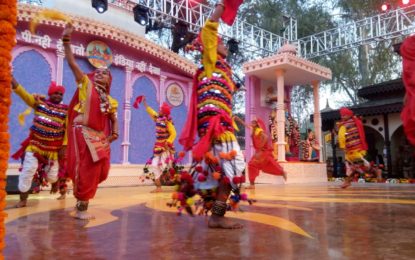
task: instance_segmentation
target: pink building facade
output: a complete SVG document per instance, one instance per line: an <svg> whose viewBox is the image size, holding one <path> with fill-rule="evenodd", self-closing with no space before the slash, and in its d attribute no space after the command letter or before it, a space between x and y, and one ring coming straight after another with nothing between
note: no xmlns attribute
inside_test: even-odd
<svg viewBox="0 0 415 260"><path fill-rule="evenodd" d="M194 64L180 56L143 38L99 22L79 17L73 17L73 23L76 29L73 34L71 44L78 63L82 70L87 73L95 68L88 62L87 47L90 42L98 40L106 44L110 49L112 53L113 62L110 68L113 78L111 94L119 103L118 116L120 123L120 138L112 144L112 164L144 164L151 155L155 138L154 134L155 126L143 107L135 110L132 106L136 96L145 95L147 99L148 104L156 110L164 102L169 103L172 108L172 117L179 134L186 120L192 81L192 76L196 68ZM17 43L13 53L13 75L31 93L46 94L50 82L55 81L66 86L66 93L64 97L64 103L69 103L77 87L71 71L64 57L62 44L60 37L65 23L53 21L45 21L38 26L36 35L30 33L28 29L28 21L41 9L33 6L20 5L19 10L17 33ZM24 111L27 107L19 97L13 94L10 117L11 141L11 152L17 150L21 143L28 135L32 117L28 117L23 127L18 124L17 115ZM180 147L176 139L176 150L181 151Z"/></svg>

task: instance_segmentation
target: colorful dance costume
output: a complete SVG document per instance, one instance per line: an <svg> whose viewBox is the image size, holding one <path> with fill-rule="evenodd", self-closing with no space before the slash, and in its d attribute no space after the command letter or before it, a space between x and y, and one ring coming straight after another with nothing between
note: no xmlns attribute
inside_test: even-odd
<svg viewBox="0 0 415 260"><path fill-rule="evenodd" d="M217 31L219 23L208 20L194 43L193 48L202 52L202 62L203 66L198 69L194 77L192 97L188 115L188 119L179 141L186 151L192 150L193 158L193 165L190 173L192 177L182 174L182 183L180 191L175 195L184 207L190 203L188 199L198 190L205 199L204 209L209 210L215 197L215 188L222 182L232 185L234 195L230 197L234 204L240 200L239 189L240 185L245 179L244 173L245 165L244 158L234 133L235 125L232 119L232 96L236 89L235 84L232 79L232 70L225 60L216 52L219 40ZM199 136L199 141L195 144L196 132Z"/></svg>
<svg viewBox="0 0 415 260"><path fill-rule="evenodd" d="M282 168L275 160L272 154L272 150L271 145L269 139L265 133L265 124L261 119L257 119L258 127L255 127L252 131L252 137L253 145L255 149L255 153L252 157L248 165L249 180L251 184L254 184L257 176L258 176L260 171L262 171L265 173L273 175L278 175L282 176L284 174L284 170Z"/></svg>
<svg viewBox="0 0 415 260"><path fill-rule="evenodd" d="M73 97L69 107L68 122L68 130L67 165L68 174L74 184L74 195L78 202L77 207L79 211L83 211L87 209L88 201L94 197L99 183L103 182L107 178L110 167L110 144L107 138L110 134L110 116L117 113L118 102L109 95L111 83L111 74L110 77L110 82L106 92L94 84L93 80L95 71L91 73L83 76L81 82L78 82L78 88Z"/></svg>
<svg viewBox="0 0 415 260"><path fill-rule="evenodd" d="M353 173L355 173L356 169L361 168L370 169L371 167L370 163L364 159L365 154L366 155L368 147L366 142L364 130L363 125L360 119L356 117L350 109L345 108L341 108L340 113L343 119L338 123L339 130L338 131L338 137L339 147L345 151L346 171L347 178L343 187L347 187L350 183Z"/></svg>
<svg viewBox="0 0 415 260"><path fill-rule="evenodd" d="M403 59L403 73L402 77L404 82L406 93L405 98L405 102L404 107L401 113L401 117L403 122L404 130L407 138L410 143L415 147L415 72L415 35L406 38L400 48L400 53Z"/></svg>
<svg viewBox="0 0 415 260"><path fill-rule="evenodd" d="M33 124L30 129L30 136L22 143L22 147L12 157L15 159L24 158L22 170L19 176L19 181L18 188L21 193L27 193L31 187L33 178L37 173L39 179L45 179L38 184L43 186L47 185L46 180L50 183L55 183L58 179L58 171L59 167L58 158L58 153L62 146L66 144L66 137L65 133L66 125L66 119L68 110L68 106L64 104L56 104L42 96L38 95L33 95L29 93L20 85L14 90L28 106L34 109L34 114ZM48 93L50 95L57 92L64 93L65 89L61 86L57 86L53 81L49 88Z"/></svg>
<svg viewBox="0 0 415 260"><path fill-rule="evenodd" d="M154 110L151 107L147 106L146 111L154 121L156 124L156 141L154 145L153 151L153 155L148 162L151 163L151 171L146 170L147 168L143 169L147 178L154 181L159 178L163 173L168 171L172 167L174 160L175 149L173 144L176 137L176 131L170 115L170 107L164 102L160 109L160 113L158 113Z"/></svg>

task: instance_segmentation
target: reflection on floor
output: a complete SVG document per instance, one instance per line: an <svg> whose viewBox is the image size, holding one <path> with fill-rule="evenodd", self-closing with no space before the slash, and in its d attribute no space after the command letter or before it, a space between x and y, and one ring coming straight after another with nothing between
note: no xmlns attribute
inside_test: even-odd
<svg viewBox="0 0 415 260"><path fill-rule="evenodd" d="M70 217L75 201L72 196L63 201L57 201L54 196L44 193L31 196L27 208L19 209L11 208L19 200L17 195L8 196L7 203L6 248L3 253L6 259L204 259L234 259L252 257L256 259L363 259L413 259L415 255L415 248L412 244L415 240L415 185L355 184L349 189L343 191L333 184L320 185L286 185L264 186L258 185L256 190L249 192L250 196L258 201L254 206L243 206L245 212L230 213L226 216L234 218L244 224L244 230L213 230L206 228L206 217L176 216L176 210L165 206L171 195L170 191L158 194L149 194L151 187L101 188L90 206L90 210L98 219L88 222L76 220Z"/></svg>

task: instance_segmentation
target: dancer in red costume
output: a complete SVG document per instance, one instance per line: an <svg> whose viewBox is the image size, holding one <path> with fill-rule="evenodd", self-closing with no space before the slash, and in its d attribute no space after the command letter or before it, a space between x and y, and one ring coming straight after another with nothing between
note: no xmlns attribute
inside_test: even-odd
<svg viewBox="0 0 415 260"><path fill-rule="evenodd" d="M403 73L402 77L404 82L406 92L405 101L404 107L401 113L401 116L403 123L405 133L408 140L415 147L415 35L406 38L400 48L400 54L403 59Z"/></svg>
<svg viewBox="0 0 415 260"><path fill-rule="evenodd" d="M110 143L118 138L117 101L109 95L112 77L108 68L100 68L88 74L84 74L80 69L76 62L70 46L70 38L73 28L71 24L67 24L63 33L63 43L65 52L65 56L78 84L78 88L75 93L69 106L68 125L67 167L68 173L74 184L74 195L77 200L75 217L79 219L91 219L95 217L87 213L89 201L95 196L98 184L105 180L108 175L110 167Z"/></svg>
<svg viewBox="0 0 415 260"><path fill-rule="evenodd" d="M283 168L276 162L273 156L272 152L273 150L271 146L270 141L266 132L266 128L264 123L260 118L252 120L251 125L245 124L245 122L237 117L233 117L247 128L251 129L251 135L254 148L255 152L248 164L248 170L250 185L247 189L255 189L255 180L258 176L260 171L262 171L267 174L283 176L283 177L286 182L287 175Z"/></svg>

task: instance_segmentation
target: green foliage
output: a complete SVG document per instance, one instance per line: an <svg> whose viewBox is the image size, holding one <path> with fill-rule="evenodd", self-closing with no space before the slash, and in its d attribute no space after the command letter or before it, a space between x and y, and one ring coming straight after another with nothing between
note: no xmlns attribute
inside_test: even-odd
<svg viewBox="0 0 415 260"><path fill-rule="evenodd" d="M240 13L248 22L280 35L283 30L283 14L295 17L298 22L298 38L308 36L328 29L335 28L342 24L363 19L380 13L380 7L384 0L344 0L318 1L292 0L287 1L277 0L269 0L263 1L252 0L244 2ZM333 74L332 81L324 82L324 87L334 93L344 93L344 104L355 105L362 101L357 96L357 90L364 86L377 83L399 77L400 61L393 52L391 45L395 42L389 41L383 41L375 44L365 45L320 57L314 58L313 61L331 69ZM294 88L292 104L296 106L307 109L312 101L312 89L308 87ZM398 6L398 0L389 1L393 8Z"/></svg>

